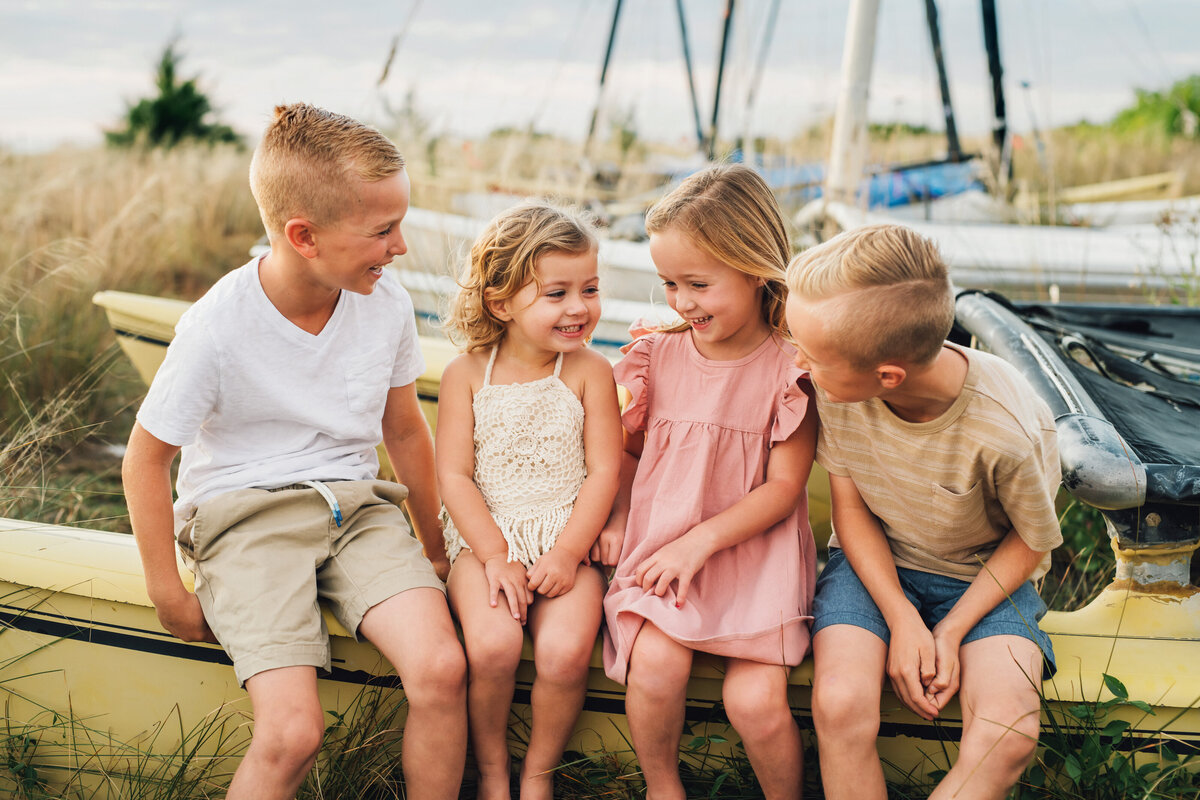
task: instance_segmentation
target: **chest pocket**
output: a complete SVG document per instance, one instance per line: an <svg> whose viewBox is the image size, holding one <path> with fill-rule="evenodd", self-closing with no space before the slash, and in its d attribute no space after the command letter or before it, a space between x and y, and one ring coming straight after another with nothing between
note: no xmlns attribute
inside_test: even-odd
<svg viewBox="0 0 1200 800"><path fill-rule="evenodd" d="M348 408L353 413L381 414L384 407L391 375L391 367L387 351L381 347L369 352L351 358L347 361L345 377Z"/></svg>
<svg viewBox="0 0 1200 800"><path fill-rule="evenodd" d="M931 538L945 543L964 543L975 539L990 530L984 499L983 484L978 482L967 489L948 488L936 483L931 485Z"/></svg>

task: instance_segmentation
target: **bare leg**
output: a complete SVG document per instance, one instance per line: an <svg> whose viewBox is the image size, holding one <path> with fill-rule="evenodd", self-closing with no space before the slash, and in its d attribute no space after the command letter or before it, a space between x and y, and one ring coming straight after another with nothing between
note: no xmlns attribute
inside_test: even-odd
<svg viewBox="0 0 1200 800"><path fill-rule="evenodd" d="M963 715L963 733L957 761L930 796L931 800L942 800L953 797L959 800L984 800L1005 798L1034 755L1040 726L1041 651L1035 643L1021 636L1003 635L976 640L962 646L959 651L962 680L959 699Z"/></svg>
<svg viewBox="0 0 1200 800"><path fill-rule="evenodd" d="M510 764L507 737L516 674L524 639L524 631L520 623L512 617L503 598L497 608L490 607L488 583L481 564L471 551L464 550L453 565L448 582L451 606L462 627L468 660L468 714L473 752L479 773L477 797L481 800L507 800L510 796Z"/></svg>
<svg viewBox="0 0 1200 800"><path fill-rule="evenodd" d="M552 598L538 597L529 614L530 633L533 638L536 675L532 693L532 728L526 757L522 766L520 795L523 800L553 800L553 771L560 763L564 749L580 713L586 692L589 665L600 624L605 583L599 571L593 567L579 565L574 587L567 594Z"/></svg>
<svg viewBox="0 0 1200 800"><path fill-rule="evenodd" d="M318 699L315 667L297 666L269 670L256 674L245 682L251 699L254 717L254 729L251 744L232 781L226 797L230 800L287 800L294 797L301 783L313 765L323 737L323 713Z"/></svg>
<svg viewBox="0 0 1200 800"><path fill-rule="evenodd" d="M799 729L791 713L787 695L787 680L789 671L786 667L731 658L727 660L727 668L723 686L724 705L730 721L741 738L766 800L792 800L802 796L803 753Z"/></svg>
<svg viewBox="0 0 1200 800"><path fill-rule="evenodd" d="M626 705L628 721L635 751L646 781L648 800L683 800L685 795L679 773L679 750L685 711L686 687L692 663L692 650L674 641L647 621L636 638L632 649L627 682Z"/></svg>
<svg viewBox="0 0 1200 800"><path fill-rule="evenodd" d="M888 647L879 637L863 628L842 624L823 628L813 637L814 675L812 706L824 793L827 800L885 800L886 787L876 745L880 722L880 702Z"/></svg>
<svg viewBox="0 0 1200 800"><path fill-rule="evenodd" d="M409 708L403 739L402 764L409 800L451 800L457 798L462 778L467 736L466 691L466 662L444 597L440 591L430 588L416 588L396 595L371 608L364 617L359 629L393 664L403 683Z"/></svg>

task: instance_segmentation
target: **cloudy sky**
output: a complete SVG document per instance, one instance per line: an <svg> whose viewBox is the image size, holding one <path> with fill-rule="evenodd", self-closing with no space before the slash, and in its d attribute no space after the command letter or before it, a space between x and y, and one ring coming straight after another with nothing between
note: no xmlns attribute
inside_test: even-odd
<svg viewBox="0 0 1200 800"><path fill-rule="evenodd" d="M526 126L582 138L598 96L597 82L615 0L350 0L342 3L268 0L0 0L0 146L22 151L99 142L103 127L115 124L128 103L153 93L151 74L165 43L178 35L185 78L196 75L226 122L254 140L276 103L303 100L378 122L410 92L437 130L476 135L499 126ZM1187 0L997 0L1010 122L1018 131L1087 119L1102 122L1133 101L1134 87L1159 88L1200 69L1200 3ZM721 129L785 136L829 116L835 106L847 7L845 0L782 0L755 105L749 109L745 97L763 42L769 0L739 0L723 92ZM674 0L625 0L603 107L608 114L629 113L642 137L684 141L693 131ZM873 120L905 120L940 127L940 103L921 0L882 0L870 108ZM990 128L990 98L978 0L939 0L943 39L960 131L980 134ZM702 117L710 115L723 0L684 0ZM400 46L385 81L379 81L391 43L400 34Z"/></svg>

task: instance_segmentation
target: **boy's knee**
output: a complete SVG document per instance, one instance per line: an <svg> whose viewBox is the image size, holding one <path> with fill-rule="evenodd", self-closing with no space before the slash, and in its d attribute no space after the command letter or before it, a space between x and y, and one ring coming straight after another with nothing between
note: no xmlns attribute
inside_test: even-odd
<svg viewBox="0 0 1200 800"><path fill-rule="evenodd" d="M308 767L315 758L323 741L324 729L322 714L318 712L269 717L256 721L253 736L253 742L260 756L285 772Z"/></svg>
<svg viewBox="0 0 1200 800"><path fill-rule="evenodd" d="M405 692L411 705L436 704L455 701L465 693L467 674L467 660L456 639L452 642L430 647L418 662L402 678Z"/></svg>
<svg viewBox="0 0 1200 800"><path fill-rule="evenodd" d="M1022 716L1006 725L1000 721L1002 716L990 717L981 713L964 733L961 750L966 756L972 753L983 763L991 761L996 769L1019 774L1031 761L1035 755L1040 728L1040 717L1036 712Z"/></svg>
<svg viewBox="0 0 1200 800"><path fill-rule="evenodd" d="M848 737L865 737L874 738L879 733L880 715L878 694L867 691L865 686L856 686L852 681L828 680L814 682L811 699L813 719L819 736L839 738Z"/></svg>

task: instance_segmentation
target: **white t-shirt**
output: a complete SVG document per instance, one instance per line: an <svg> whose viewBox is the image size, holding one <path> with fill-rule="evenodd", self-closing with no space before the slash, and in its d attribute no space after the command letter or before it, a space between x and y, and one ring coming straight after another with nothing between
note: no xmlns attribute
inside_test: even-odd
<svg viewBox="0 0 1200 800"><path fill-rule="evenodd" d="M201 501L230 490L252 487L271 488L306 480L369 480L379 470L375 447L382 439L382 416L389 388L411 384L424 371L411 298L387 269L370 296L342 291L332 316L319 335L308 334L284 317L269 300L259 282L257 258L223 277L181 317L168 352L138 413L137 420L154 437L182 448L175 512L177 526L187 520Z"/></svg>

